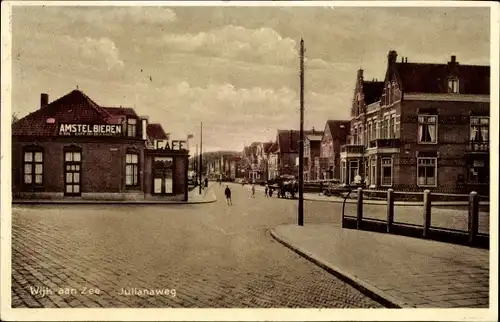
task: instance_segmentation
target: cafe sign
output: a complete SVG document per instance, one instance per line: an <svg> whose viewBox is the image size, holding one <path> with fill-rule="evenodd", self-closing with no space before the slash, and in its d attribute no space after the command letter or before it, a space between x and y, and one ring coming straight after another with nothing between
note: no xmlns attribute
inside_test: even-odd
<svg viewBox="0 0 500 322"><path fill-rule="evenodd" d="M59 135L64 136L120 136L122 133L122 125L110 124L103 125L93 124L60 124L59 129Z"/></svg>
<svg viewBox="0 0 500 322"><path fill-rule="evenodd" d="M154 149L159 150L186 150L186 141L180 140L155 140L153 145Z"/></svg>

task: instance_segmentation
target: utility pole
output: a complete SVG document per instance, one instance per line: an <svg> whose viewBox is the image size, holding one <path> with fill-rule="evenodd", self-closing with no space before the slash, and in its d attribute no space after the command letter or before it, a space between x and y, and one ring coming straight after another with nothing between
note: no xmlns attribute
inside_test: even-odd
<svg viewBox="0 0 500 322"><path fill-rule="evenodd" d="M195 180L197 180L198 174L198 161L197 163L198 155L198 144L196 144L196 152L193 158L193 170L195 174Z"/></svg>
<svg viewBox="0 0 500 322"><path fill-rule="evenodd" d="M304 178L303 168L304 158L304 128L303 130L304 122L304 42L301 38L300 47L300 129L299 152L299 189L298 212L298 225L303 227L304 221L304 202L303 198Z"/></svg>
<svg viewBox="0 0 500 322"><path fill-rule="evenodd" d="M200 151L199 168L199 174L200 182L199 193L201 196L202 192L202 172L203 168L202 163L202 126L202 121L200 124Z"/></svg>

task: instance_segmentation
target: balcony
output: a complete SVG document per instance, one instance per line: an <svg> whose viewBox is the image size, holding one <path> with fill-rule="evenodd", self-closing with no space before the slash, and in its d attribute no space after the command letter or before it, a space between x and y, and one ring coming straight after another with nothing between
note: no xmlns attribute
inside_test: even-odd
<svg viewBox="0 0 500 322"><path fill-rule="evenodd" d="M384 148L400 148L400 139L396 138L392 138L390 139L379 139L371 140L369 143L369 148L379 148L377 149Z"/></svg>
<svg viewBox="0 0 500 322"><path fill-rule="evenodd" d="M466 151L469 153L489 153L489 142L487 141L470 141L466 146Z"/></svg>
<svg viewBox="0 0 500 322"><path fill-rule="evenodd" d="M345 154L347 158L350 155L354 156L357 155L362 155L364 152L364 147L365 146L361 145L348 144L346 145L341 146L341 155L343 155Z"/></svg>

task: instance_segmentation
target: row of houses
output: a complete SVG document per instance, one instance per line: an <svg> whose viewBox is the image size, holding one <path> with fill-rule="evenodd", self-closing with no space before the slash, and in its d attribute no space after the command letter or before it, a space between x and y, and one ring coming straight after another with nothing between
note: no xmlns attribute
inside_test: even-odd
<svg viewBox="0 0 500 322"><path fill-rule="evenodd" d="M304 181L337 179L345 185L352 184L356 176L362 177L362 184L371 189L383 189L392 188L398 191L421 191L427 189L437 192L452 193L467 193L473 190L483 194L489 194L490 138L490 66L461 65L453 55L448 62L442 64L426 63L410 63L405 56L398 63L396 51L392 50L388 52L385 76L382 81L375 80L365 81L362 69L358 70L353 95L350 120L327 120L323 131L307 130L304 135ZM277 130L276 140L268 142L256 142L244 147L239 160L240 175L250 180L269 180L281 175L298 176L299 130Z"/></svg>

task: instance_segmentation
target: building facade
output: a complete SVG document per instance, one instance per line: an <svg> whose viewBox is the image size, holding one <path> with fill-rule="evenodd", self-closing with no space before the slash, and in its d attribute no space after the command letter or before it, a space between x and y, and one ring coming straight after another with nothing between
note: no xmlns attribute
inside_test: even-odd
<svg viewBox="0 0 500 322"><path fill-rule="evenodd" d="M319 156L315 157L315 165L316 177L321 180L330 179L340 179L340 154L341 146L345 144L350 130L350 121L346 120L328 120L326 123L322 138L320 144L320 151Z"/></svg>
<svg viewBox="0 0 500 322"><path fill-rule="evenodd" d="M321 145L321 141L323 136L323 132L316 132L313 128L313 133L311 134L305 135L304 146L304 181L311 181L320 179L317 173L315 166L315 161L320 155Z"/></svg>
<svg viewBox="0 0 500 322"><path fill-rule="evenodd" d="M148 117L138 117L132 108L116 108L99 106L81 91L76 90L50 103L47 94L41 94L41 105L39 109L14 123L12 127L12 190L14 199L24 198L37 199L102 199L121 200L154 199L186 201L188 196L187 183L188 157L185 141L170 141L160 124L148 124Z"/></svg>
<svg viewBox="0 0 500 322"><path fill-rule="evenodd" d="M432 191L448 193L467 193L474 190L482 194L489 194L489 145L490 71L489 66L460 65L454 56L445 64L408 63L405 57L398 63L396 51L389 51L386 72L379 100L371 103L366 99L370 94L365 88L368 82L364 82L362 71L358 72L357 81L352 109L351 130L350 142L342 147L341 179L345 184L352 183L354 176L359 173L367 187L378 189L391 188L402 191L421 191L428 189Z"/></svg>

